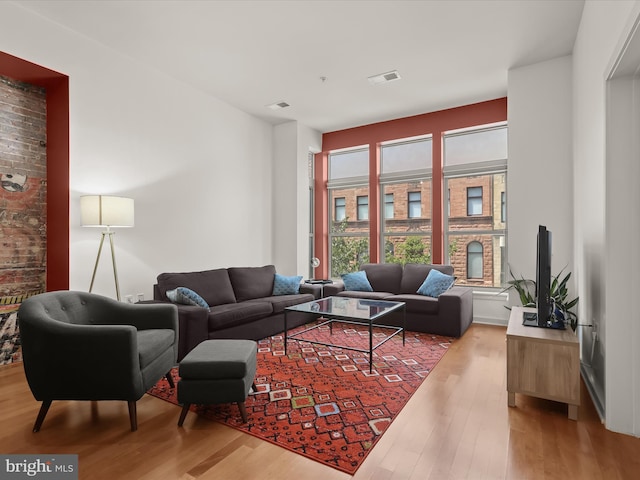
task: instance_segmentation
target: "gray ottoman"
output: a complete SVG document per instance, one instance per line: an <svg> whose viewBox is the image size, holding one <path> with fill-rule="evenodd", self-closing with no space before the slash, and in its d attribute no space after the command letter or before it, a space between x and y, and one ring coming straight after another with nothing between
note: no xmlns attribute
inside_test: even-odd
<svg viewBox="0 0 640 480"><path fill-rule="evenodd" d="M179 374L181 378L177 386L177 392L178 402L184 405L177 426L182 426L191 404L215 404L237 402L239 407L243 422L247 423L247 413L244 403L253 385L256 367L257 342L250 340L227 340L222 339L204 341L198 345L182 359L179 365Z"/></svg>

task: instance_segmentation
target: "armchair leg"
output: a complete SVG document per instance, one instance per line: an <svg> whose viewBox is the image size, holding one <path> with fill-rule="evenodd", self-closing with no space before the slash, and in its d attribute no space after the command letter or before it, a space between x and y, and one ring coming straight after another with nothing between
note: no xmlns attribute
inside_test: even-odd
<svg viewBox="0 0 640 480"><path fill-rule="evenodd" d="M169 371L165 376L169 384L170 388L174 388L175 387L173 379L171 373L171 371Z"/></svg>
<svg viewBox="0 0 640 480"><path fill-rule="evenodd" d="M36 421L33 428L33 432L35 433L39 431L47 413L50 406L53 400L44 400L39 411Z"/></svg>
<svg viewBox="0 0 640 480"><path fill-rule="evenodd" d="M248 419L245 403L243 400L242 402L238 402L238 405L243 423L247 423Z"/></svg>
<svg viewBox="0 0 640 480"><path fill-rule="evenodd" d="M187 403L184 403L183 408L180 415L178 423L178 426L182 426L188 412L191 404Z"/></svg>
<svg viewBox="0 0 640 480"><path fill-rule="evenodd" d="M129 419L130 417L131 431L133 432L137 430L137 418L136 401L128 401Z"/></svg>

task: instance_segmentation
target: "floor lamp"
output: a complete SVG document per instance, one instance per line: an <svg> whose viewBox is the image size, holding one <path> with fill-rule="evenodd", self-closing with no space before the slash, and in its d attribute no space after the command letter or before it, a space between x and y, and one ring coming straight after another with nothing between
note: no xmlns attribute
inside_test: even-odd
<svg viewBox="0 0 640 480"><path fill-rule="evenodd" d="M115 232L110 229L113 227L134 227L134 200L130 198L100 195L87 195L80 197L81 221L81 226L92 227L105 227L106 229L102 234L89 290L90 293L93 288L95 278L105 237L109 237L117 300L121 300L116 264L114 245L114 237Z"/></svg>

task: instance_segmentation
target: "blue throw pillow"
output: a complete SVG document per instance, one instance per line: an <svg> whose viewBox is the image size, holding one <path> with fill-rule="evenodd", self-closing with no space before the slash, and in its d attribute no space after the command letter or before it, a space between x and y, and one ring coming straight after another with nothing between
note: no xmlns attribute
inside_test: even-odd
<svg viewBox="0 0 640 480"><path fill-rule="evenodd" d="M274 285L272 295L276 296L281 295L290 295L299 293L300 284L303 276L287 276L281 275L276 273L274 279Z"/></svg>
<svg viewBox="0 0 640 480"><path fill-rule="evenodd" d="M416 293L427 296L433 297L437 297L448 290L453 284L455 280L454 276L447 275L435 269L432 269L422 284L418 289Z"/></svg>
<svg viewBox="0 0 640 480"><path fill-rule="evenodd" d="M175 289L166 291L166 295L172 302L180 304L198 306L206 309L210 312L210 308L206 301L199 295L191 289L184 287L178 287Z"/></svg>
<svg viewBox="0 0 640 480"><path fill-rule="evenodd" d="M341 275L346 290L353 291L359 291L372 292L373 290L370 284L365 271L361 269L361 271L345 274Z"/></svg>

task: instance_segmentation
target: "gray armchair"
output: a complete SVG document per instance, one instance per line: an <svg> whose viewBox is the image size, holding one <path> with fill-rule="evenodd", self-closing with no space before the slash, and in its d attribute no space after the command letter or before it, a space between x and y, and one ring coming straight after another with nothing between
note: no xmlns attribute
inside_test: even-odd
<svg viewBox="0 0 640 480"><path fill-rule="evenodd" d="M131 431L137 430L136 401L165 374L169 383L173 387L170 370L176 364L178 340L178 319L176 306L167 304L131 305L91 293L72 291L55 291L34 296L22 302L18 314L18 321L21 337L23 361L27 381L35 399L43 402L32 431L38 432L53 400L120 400L128 402Z"/></svg>

